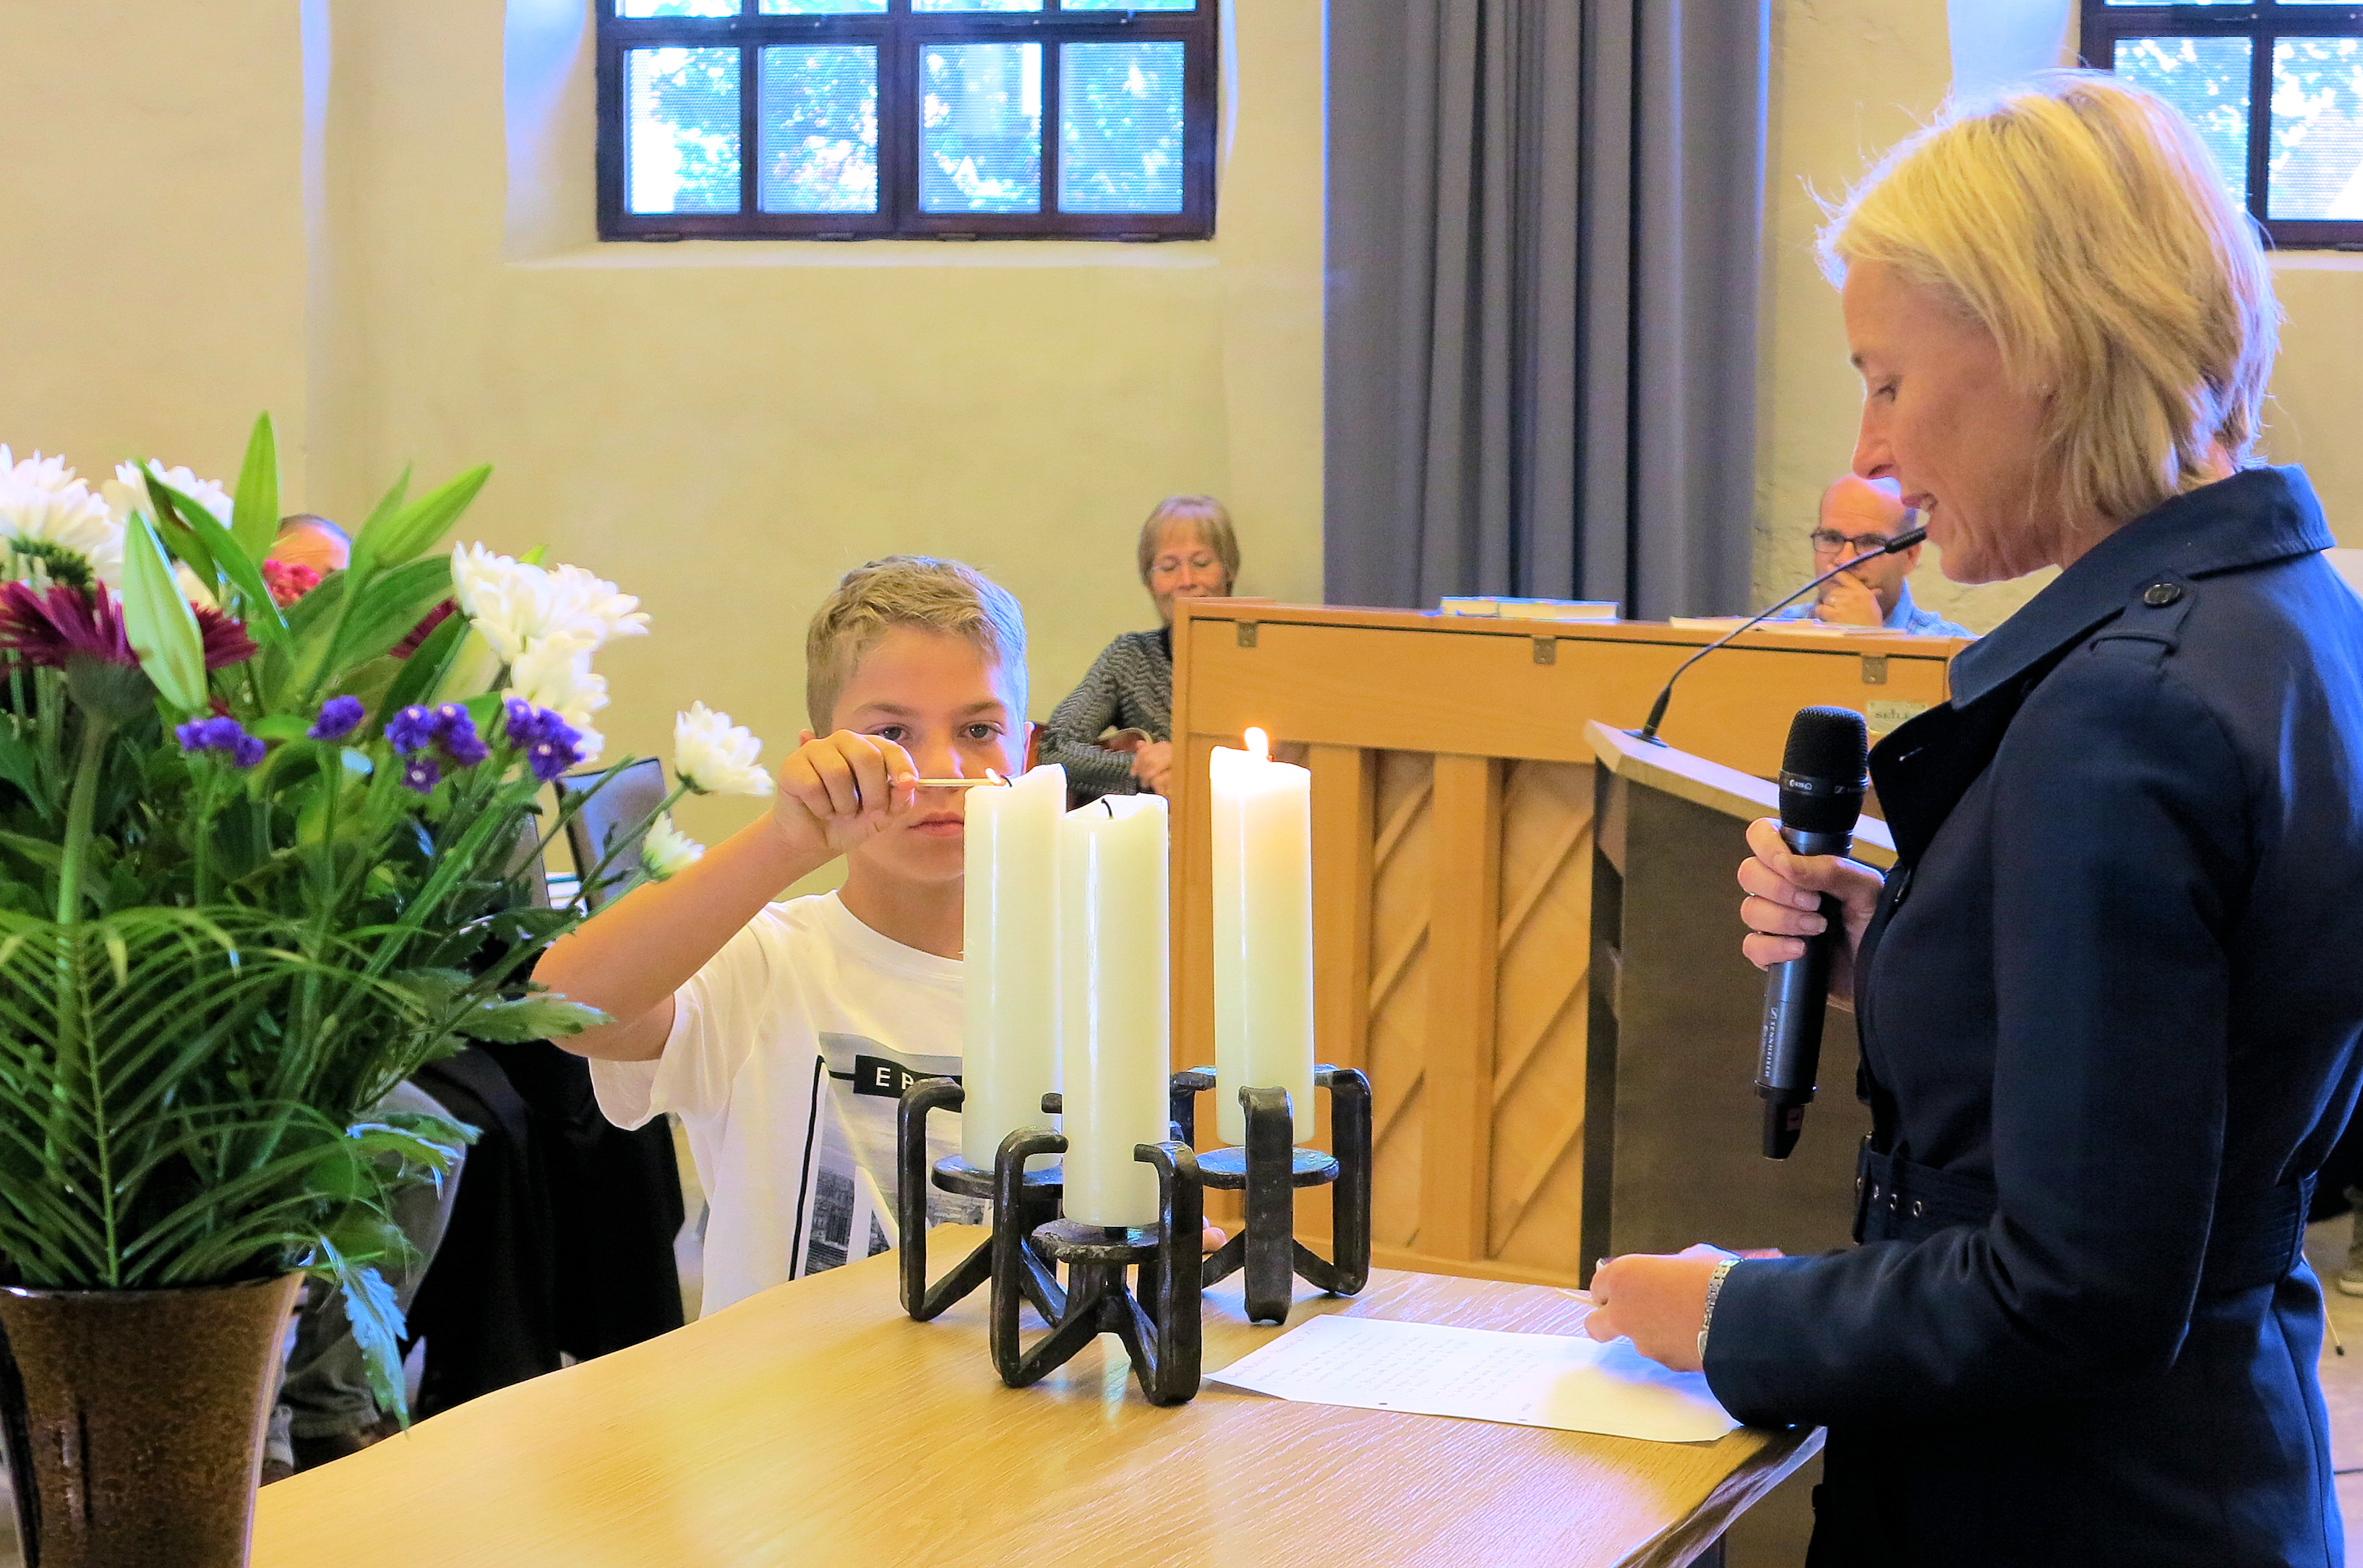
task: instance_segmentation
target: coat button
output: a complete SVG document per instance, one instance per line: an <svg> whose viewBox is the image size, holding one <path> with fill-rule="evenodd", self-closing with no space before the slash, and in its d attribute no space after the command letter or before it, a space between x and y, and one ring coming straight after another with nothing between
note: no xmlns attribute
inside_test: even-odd
<svg viewBox="0 0 2363 1568"><path fill-rule="evenodd" d="M2175 604L2182 596L2183 589L2180 584L2169 582L2160 582L2149 585L2142 595L2143 603L2153 607L2164 607Z"/></svg>

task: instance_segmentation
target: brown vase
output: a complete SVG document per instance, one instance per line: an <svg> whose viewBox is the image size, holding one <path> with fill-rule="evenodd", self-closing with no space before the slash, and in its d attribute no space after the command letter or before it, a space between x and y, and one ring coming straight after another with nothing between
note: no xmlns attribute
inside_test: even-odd
<svg viewBox="0 0 2363 1568"><path fill-rule="evenodd" d="M156 1291L80 1291L0 1287L0 1432L15 1489L26 1568L238 1568L246 1562L253 1498L287 1323L304 1276L230 1285Z"/></svg>

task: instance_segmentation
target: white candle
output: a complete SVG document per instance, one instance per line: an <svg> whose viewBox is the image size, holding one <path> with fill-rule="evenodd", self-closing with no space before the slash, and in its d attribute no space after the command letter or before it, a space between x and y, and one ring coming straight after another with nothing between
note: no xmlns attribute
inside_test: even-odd
<svg viewBox="0 0 2363 1568"><path fill-rule="evenodd" d="M1154 795L1106 796L1065 817L1059 829L1061 1062L1065 1131L1064 1213L1069 1219L1109 1227L1152 1225L1159 1215L1155 1171L1134 1157L1137 1144L1165 1140L1170 1128L1167 803Z"/></svg>
<svg viewBox="0 0 2363 1568"><path fill-rule="evenodd" d="M1062 766L1046 765L1029 771L1005 788L979 788L966 792L963 965L966 1015L962 1075L961 1154L971 1165L990 1170L1004 1139L1013 1130L1053 1126L1040 1107L1042 1095L1056 1089L1059 1016L1056 854L1059 819L1065 815L1067 784ZM1047 1155L1033 1162L1037 1169L1055 1162Z"/></svg>
<svg viewBox="0 0 2363 1568"><path fill-rule="evenodd" d="M1265 732L1249 728L1247 751L1215 748L1211 757L1217 1123L1221 1138L1233 1145L1245 1142L1245 1117L1237 1097L1240 1087L1282 1087L1290 1095L1298 1143L1310 1143L1314 1118L1310 771L1270 760Z"/></svg>

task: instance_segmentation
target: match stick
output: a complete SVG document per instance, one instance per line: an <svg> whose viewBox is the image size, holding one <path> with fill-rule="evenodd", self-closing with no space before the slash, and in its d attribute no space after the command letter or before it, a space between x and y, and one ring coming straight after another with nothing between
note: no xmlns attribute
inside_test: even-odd
<svg viewBox="0 0 2363 1568"><path fill-rule="evenodd" d="M934 779L921 778L915 781L918 788L960 789L987 785L1004 785L1010 781L996 776L986 778Z"/></svg>

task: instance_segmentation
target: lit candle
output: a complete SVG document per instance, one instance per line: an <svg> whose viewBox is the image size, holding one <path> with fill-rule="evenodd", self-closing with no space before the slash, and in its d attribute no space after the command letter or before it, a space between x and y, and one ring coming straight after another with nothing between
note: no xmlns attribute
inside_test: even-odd
<svg viewBox="0 0 2363 1568"><path fill-rule="evenodd" d="M1282 1087L1290 1095L1298 1142L1310 1142L1314 1112L1310 773L1304 768L1270 760L1265 732L1249 728L1247 751L1215 748L1211 757L1215 1009L1218 1129L1232 1145L1245 1142L1245 1117L1237 1097L1240 1087Z"/></svg>
<svg viewBox="0 0 2363 1568"><path fill-rule="evenodd" d="M1062 1077L1065 1134L1064 1212L1069 1219L1103 1226L1147 1226L1159 1218L1155 1171L1134 1157L1137 1144L1165 1140L1170 1126L1167 815L1165 800L1153 795L1107 796L1064 817L1059 844Z"/></svg>
<svg viewBox="0 0 2363 1568"><path fill-rule="evenodd" d="M1059 1017L1056 851L1059 820L1065 813L1067 787L1063 767L1047 764L1028 771L1006 788L977 788L966 792L963 963L966 1016L962 1076L961 1154L971 1165L990 1170L1001 1142L1012 1130L1052 1126L1040 1106L1042 1095L1056 1089ZM1033 1162L1037 1169L1055 1162L1044 1155Z"/></svg>

